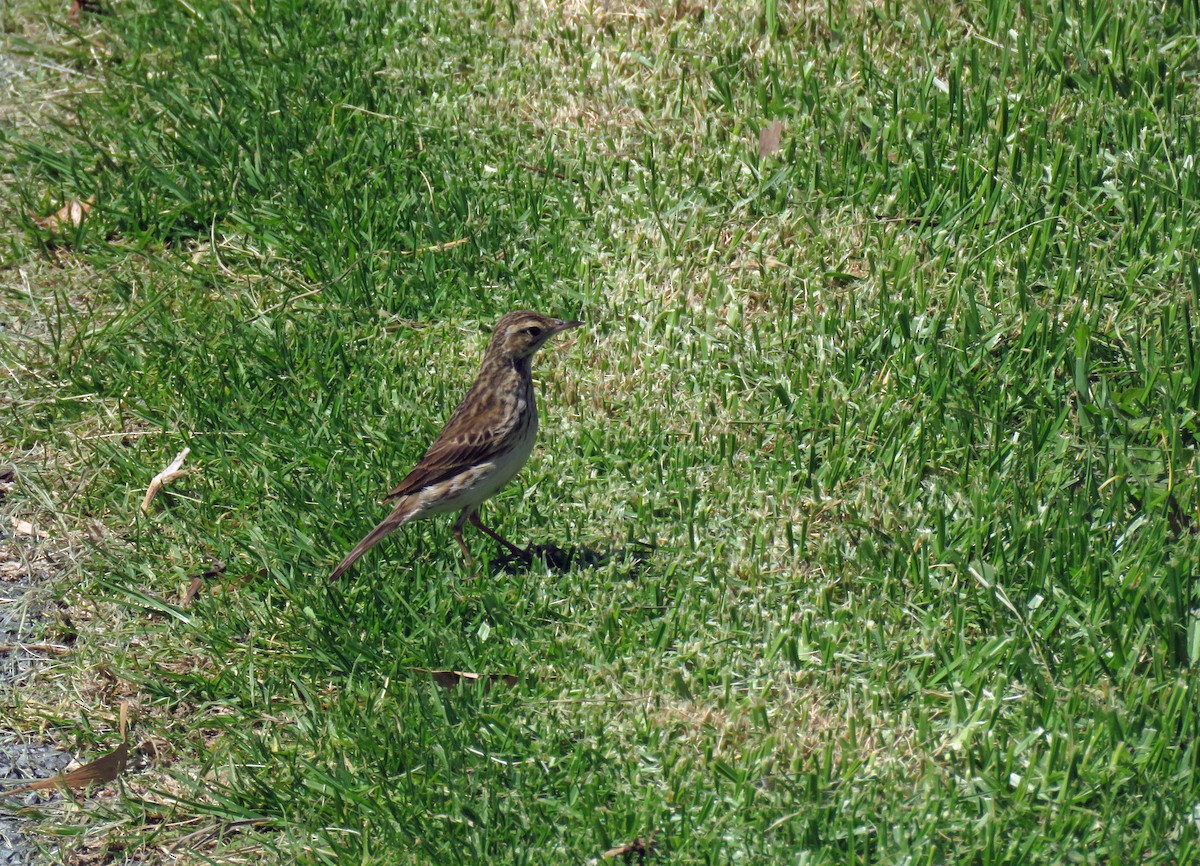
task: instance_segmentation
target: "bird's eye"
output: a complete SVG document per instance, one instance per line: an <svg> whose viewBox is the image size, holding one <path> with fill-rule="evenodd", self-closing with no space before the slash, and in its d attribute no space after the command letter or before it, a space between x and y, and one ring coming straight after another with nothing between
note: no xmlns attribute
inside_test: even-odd
<svg viewBox="0 0 1200 866"><path fill-rule="evenodd" d="M541 335L542 331L541 327L532 326L525 329L526 333L535 338Z"/></svg>

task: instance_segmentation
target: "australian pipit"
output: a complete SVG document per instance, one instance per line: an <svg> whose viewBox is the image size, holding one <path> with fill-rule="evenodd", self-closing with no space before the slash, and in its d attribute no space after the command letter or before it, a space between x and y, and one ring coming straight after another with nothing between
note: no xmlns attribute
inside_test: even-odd
<svg viewBox="0 0 1200 866"><path fill-rule="evenodd" d="M396 501L392 512L348 553L330 576L335 581L388 533L412 520L450 511L461 510L453 526L453 534L468 563L474 563L461 531L467 521L523 558L529 555L483 524L477 514L481 503L495 494L519 472L531 453L538 426L538 415L531 371L532 356L553 336L582 322L557 320L529 310L507 313L497 322L475 381L425 455L384 501Z"/></svg>

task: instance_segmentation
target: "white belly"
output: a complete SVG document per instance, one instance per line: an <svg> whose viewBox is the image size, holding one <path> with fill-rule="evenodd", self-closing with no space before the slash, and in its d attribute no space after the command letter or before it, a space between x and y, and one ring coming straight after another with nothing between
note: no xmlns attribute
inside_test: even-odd
<svg viewBox="0 0 1200 866"><path fill-rule="evenodd" d="M526 463L533 449L538 427L536 411L523 436L515 442L511 449L493 461L482 463L448 481L450 489L428 488L421 493L423 515L428 515L460 510L480 504L494 495L514 478Z"/></svg>

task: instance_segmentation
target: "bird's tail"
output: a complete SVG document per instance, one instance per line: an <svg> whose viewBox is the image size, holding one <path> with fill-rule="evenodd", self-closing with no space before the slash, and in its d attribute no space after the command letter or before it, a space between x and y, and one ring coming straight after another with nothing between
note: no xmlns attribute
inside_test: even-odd
<svg viewBox="0 0 1200 866"><path fill-rule="evenodd" d="M331 574L330 581L336 581L362 556L390 532L408 522L417 516L418 506L410 497L402 498L389 515L355 545Z"/></svg>

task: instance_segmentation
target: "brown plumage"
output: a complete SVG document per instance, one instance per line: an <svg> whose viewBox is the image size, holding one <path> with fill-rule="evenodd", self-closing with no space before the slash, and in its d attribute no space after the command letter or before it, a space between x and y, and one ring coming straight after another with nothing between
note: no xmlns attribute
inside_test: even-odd
<svg viewBox="0 0 1200 866"><path fill-rule="evenodd" d="M518 311L506 314L497 322L475 382L424 456L384 501L396 501L392 512L348 553L330 576L335 581L384 536L409 521L449 511L461 510L453 528L454 536L469 564L474 562L461 531L467 521L520 556L528 554L482 524L477 512L480 504L500 490L521 469L529 457L537 431L538 418L531 371L532 356L555 334L582 323L555 319L530 311Z"/></svg>

